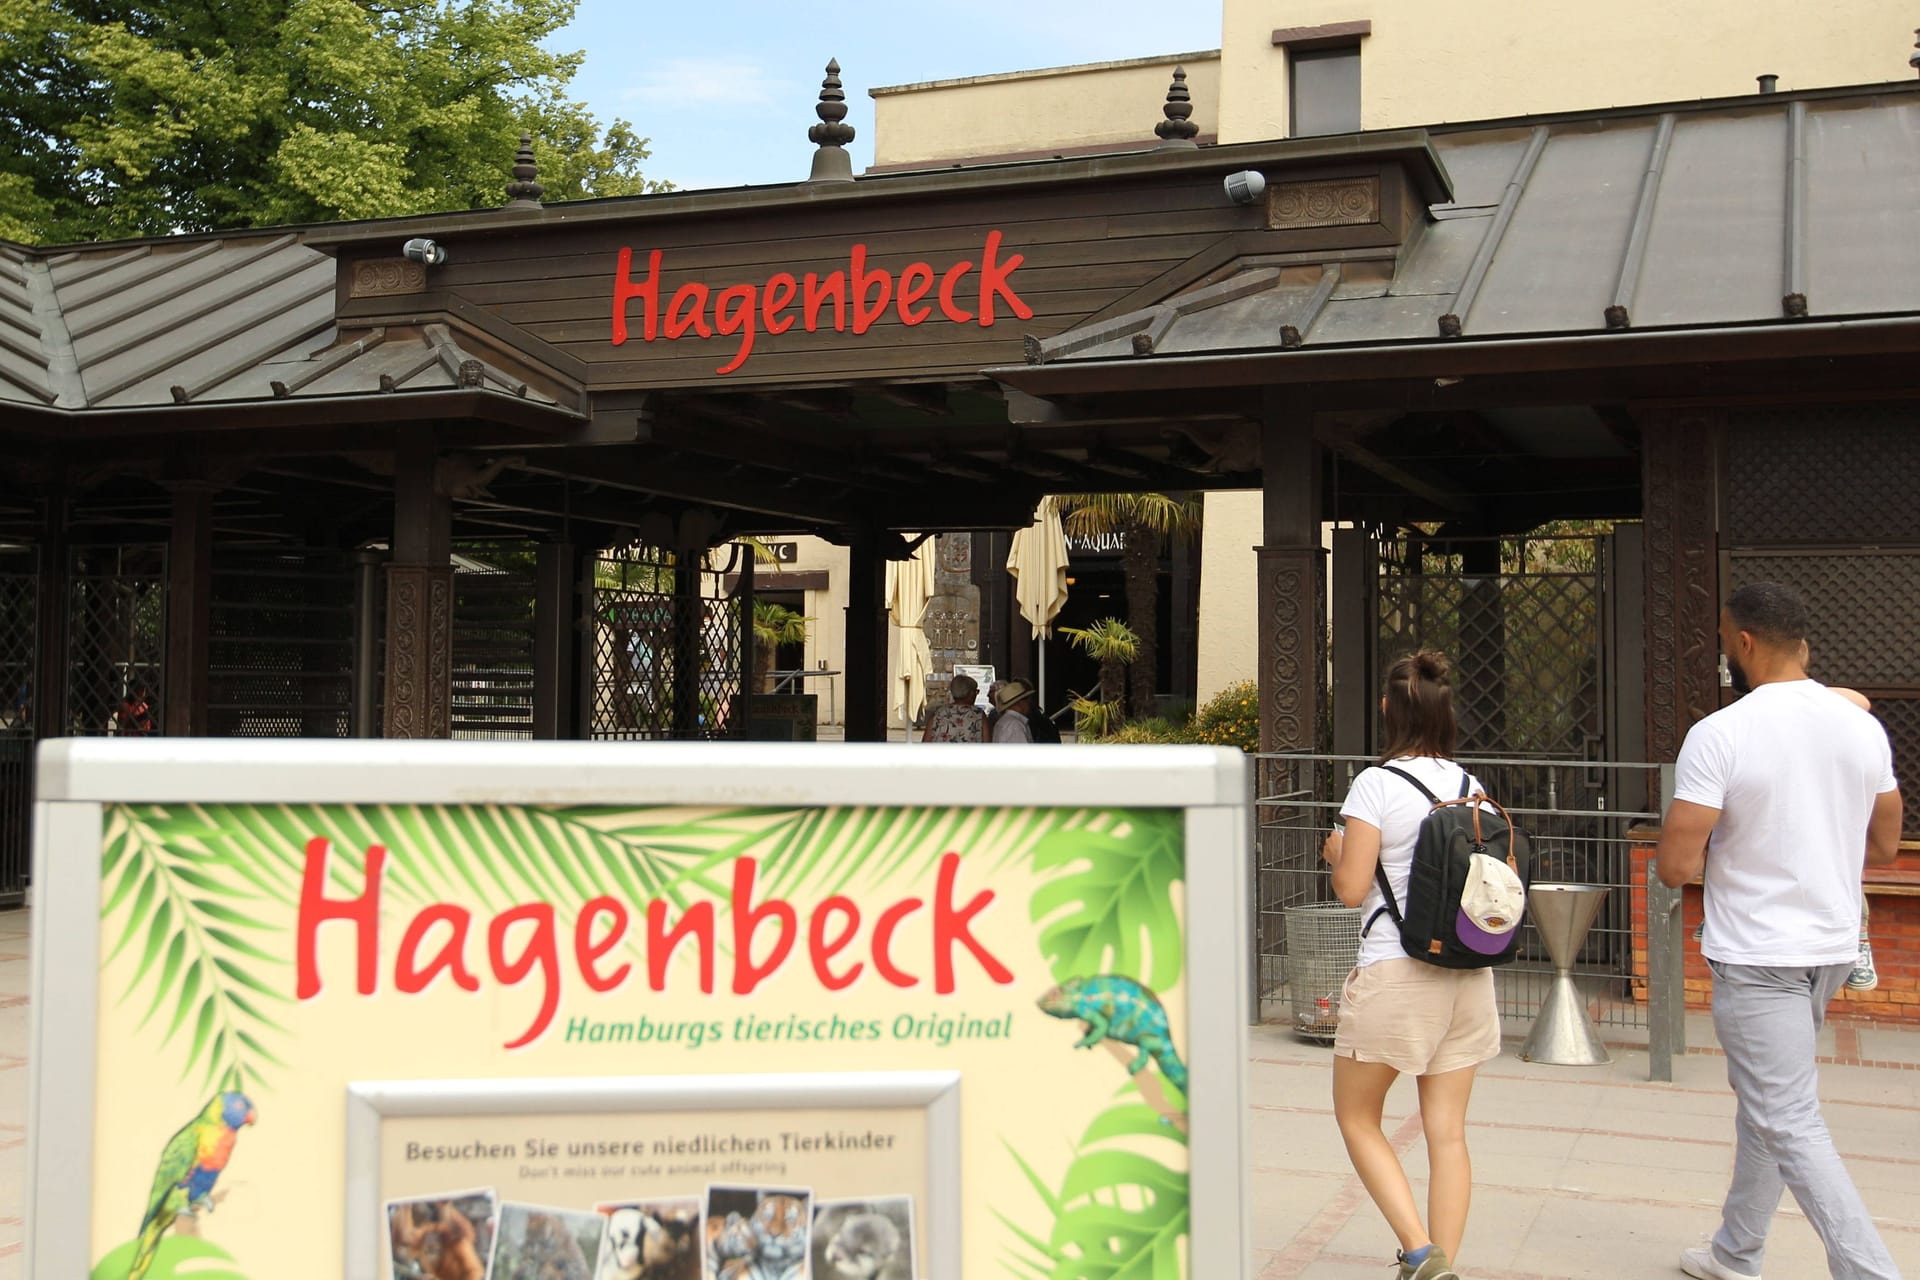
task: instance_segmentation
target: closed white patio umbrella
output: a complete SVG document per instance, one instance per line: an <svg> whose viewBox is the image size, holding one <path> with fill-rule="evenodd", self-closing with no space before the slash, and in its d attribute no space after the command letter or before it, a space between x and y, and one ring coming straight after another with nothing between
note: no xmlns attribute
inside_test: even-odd
<svg viewBox="0 0 1920 1280"><path fill-rule="evenodd" d="M1051 635L1053 621L1067 601L1068 553L1063 527L1053 496L1042 498L1033 525L1014 534L1006 568L1016 578L1016 598L1021 614L1026 618L1040 643L1037 688L1039 706L1044 710L1046 704L1045 639Z"/></svg>
<svg viewBox="0 0 1920 1280"><path fill-rule="evenodd" d="M899 630L892 673L892 700L907 726L907 742L913 742L912 724L926 704L926 684L931 671L930 646L923 627L924 615L935 589L935 536L928 536L908 561L889 561L887 597L890 621Z"/></svg>

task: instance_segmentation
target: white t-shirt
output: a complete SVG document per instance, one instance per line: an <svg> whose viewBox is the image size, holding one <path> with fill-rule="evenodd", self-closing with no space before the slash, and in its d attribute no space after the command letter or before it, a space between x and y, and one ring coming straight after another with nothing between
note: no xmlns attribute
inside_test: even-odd
<svg viewBox="0 0 1920 1280"><path fill-rule="evenodd" d="M991 743L1032 743L1032 735L1027 716L1020 712L1010 710L1003 713L994 726L991 736Z"/></svg>
<svg viewBox="0 0 1920 1280"><path fill-rule="evenodd" d="M1420 826L1432 808L1427 797L1405 779L1378 767L1370 767L1356 776L1340 812L1343 817L1366 822L1381 831L1380 863L1394 891L1396 905L1404 911L1413 856ZM1356 965L1363 967L1377 961L1407 957L1392 916L1381 911L1384 901L1376 880L1362 905L1361 925L1375 921L1362 939ZM1398 757L1389 763L1419 779L1440 801L1460 797L1465 769L1452 761L1431 757ZM1469 793L1483 790L1476 778L1467 789Z"/></svg>
<svg viewBox="0 0 1920 1280"><path fill-rule="evenodd" d="M1896 789L1889 741L1878 719L1812 680L1766 683L1694 725L1683 742L1676 768L1675 798L1722 811L1710 839L1704 875L1706 925L1701 949L1708 958L1726 963L1797 967L1851 963L1857 956L1866 832L1876 795Z"/></svg>

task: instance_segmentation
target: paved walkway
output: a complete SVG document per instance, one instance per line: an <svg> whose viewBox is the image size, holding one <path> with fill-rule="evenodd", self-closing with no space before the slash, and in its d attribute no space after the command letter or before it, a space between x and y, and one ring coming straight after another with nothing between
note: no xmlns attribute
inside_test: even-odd
<svg viewBox="0 0 1920 1280"><path fill-rule="evenodd" d="M1575 1069L1535 1066L1510 1055L1485 1068L1469 1115L1478 1189L1461 1273L1470 1280L1594 1280L1678 1276L1674 1255L1712 1228L1731 1161L1732 1103L1706 1021L1695 1018L1688 1032L1697 1048L1677 1065L1675 1084L1650 1084L1644 1050L1623 1045L1608 1068ZM1328 1103L1329 1051L1273 1025L1254 1030L1250 1073L1254 1148L1252 1277L1385 1280L1393 1241L1347 1165ZM1826 1031L1822 1092L1837 1142L1905 1273L1920 1280L1920 1032L1843 1026ZM21 912L0 912L0 1280L17 1280L20 1266L24 1169L29 916ZM1777 1280L1802 1280L1827 1274L1818 1241L1788 1200L1775 1231L1766 1273ZM1425 1169L1412 1085L1402 1082L1388 1100L1388 1128L1416 1173Z"/></svg>
<svg viewBox="0 0 1920 1280"><path fill-rule="evenodd" d="M1477 1189L1460 1267L1465 1280L1614 1280L1677 1276L1676 1255L1717 1226L1717 1209L1731 1168L1733 1101L1707 1019L1693 1016L1687 1033L1694 1050L1676 1064L1674 1084L1649 1083L1645 1049L1616 1045L1610 1067L1560 1068L1523 1063L1510 1039L1507 1055L1483 1068L1468 1115ZM1251 1066L1254 1271L1259 1280L1383 1280L1395 1242L1347 1164L1328 1101L1330 1050L1300 1041L1285 1027L1255 1029ZM1822 1098L1836 1141L1904 1274L1920 1280L1920 1068L1920 1031L1829 1026L1823 1036ZM1770 1242L1765 1274L1778 1280L1804 1280L1829 1274L1817 1237L1787 1196ZM1387 1099L1386 1127L1414 1175L1424 1174L1425 1159L1413 1086L1403 1080ZM1425 1181L1415 1176L1416 1195L1424 1201Z"/></svg>

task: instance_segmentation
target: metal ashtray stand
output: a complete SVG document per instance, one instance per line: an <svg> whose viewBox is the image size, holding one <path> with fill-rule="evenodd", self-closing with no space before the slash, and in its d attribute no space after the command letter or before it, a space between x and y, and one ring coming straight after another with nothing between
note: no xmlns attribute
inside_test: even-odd
<svg viewBox="0 0 1920 1280"><path fill-rule="evenodd" d="M1545 944L1554 970L1549 990L1519 1055L1526 1061L1555 1065L1584 1066L1609 1064L1610 1056L1588 1018L1581 996L1570 971L1609 889L1605 886L1538 882L1530 887L1528 902L1534 925Z"/></svg>

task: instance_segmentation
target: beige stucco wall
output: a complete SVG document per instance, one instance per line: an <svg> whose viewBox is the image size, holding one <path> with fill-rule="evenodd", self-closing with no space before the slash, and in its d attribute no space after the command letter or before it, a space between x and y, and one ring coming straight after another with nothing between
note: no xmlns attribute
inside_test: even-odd
<svg viewBox="0 0 1920 1280"><path fill-rule="evenodd" d="M814 536L769 539L778 542L796 542L796 562L782 566L762 564L756 570L757 591L784 591L783 576L807 571L825 571L828 575L827 589L805 591L804 613L814 620L809 623L803 665L816 671L824 663L827 670L844 672L849 550ZM810 678L800 683L799 691L818 695L818 723L844 723L845 675L832 677L832 699L827 678Z"/></svg>
<svg viewBox="0 0 1920 1280"><path fill-rule="evenodd" d="M1164 117L1162 108L1175 64L1184 67L1195 110L1191 118L1204 137L1217 132L1220 97L1218 50L873 89L875 166L1042 152L1058 147L1157 141L1153 129Z"/></svg>
<svg viewBox="0 0 1920 1280"><path fill-rule="evenodd" d="M1362 42L1362 125L1368 130L1755 92L1758 74L1776 74L1781 90L1905 79L1920 11L1908 0L1848 0L1838 5L1791 0L1613 0L1605 4L1544 3L1540 0L1477 0L1465 5L1419 0L1223 0L1220 124L1222 143L1285 137L1288 130L1286 57L1271 41L1273 30L1369 19L1373 33Z"/></svg>
<svg viewBox="0 0 1920 1280"><path fill-rule="evenodd" d="M1222 491L1205 494L1199 609L1197 699L1202 704L1225 686L1254 676L1257 653L1257 618L1255 604L1255 548L1262 540L1262 503L1259 491Z"/></svg>

